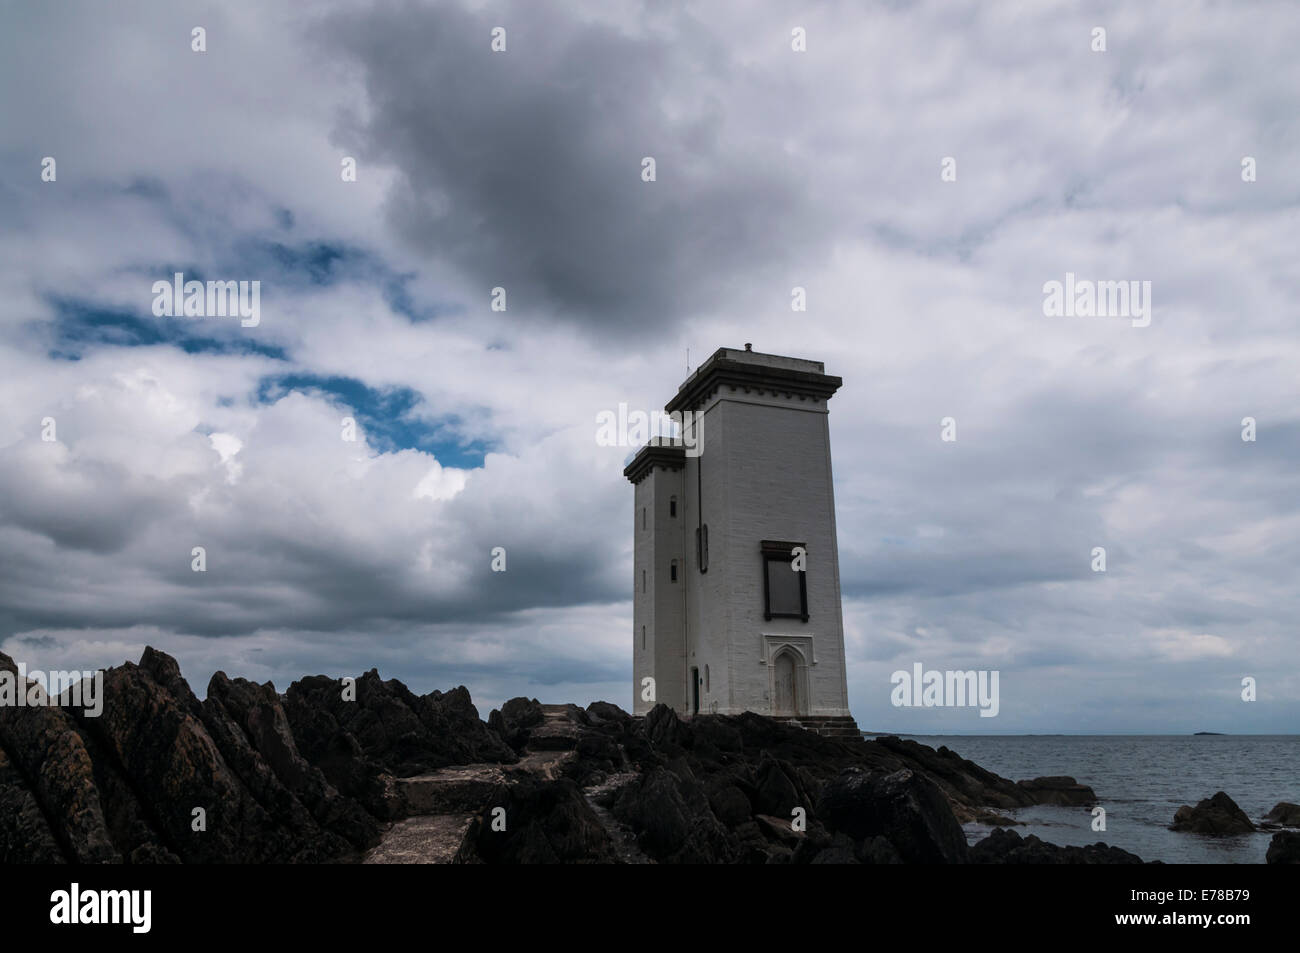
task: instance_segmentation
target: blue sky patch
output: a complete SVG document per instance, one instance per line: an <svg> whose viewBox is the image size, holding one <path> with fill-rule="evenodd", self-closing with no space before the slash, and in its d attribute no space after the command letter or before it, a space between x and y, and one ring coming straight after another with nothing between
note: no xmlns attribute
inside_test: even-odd
<svg viewBox="0 0 1300 953"><path fill-rule="evenodd" d="M237 319L202 320L141 316L126 310L101 307L81 300L51 297L50 301L56 316L49 334L48 355L55 360L78 360L91 350L107 347L173 346L192 354L210 353L246 355L253 354L286 361L289 357L283 348L260 341L241 327Z"/></svg>
<svg viewBox="0 0 1300 953"><path fill-rule="evenodd" d="M298 373L265 377L259 382L257 398L260 403L272 403L295 391L324 397L350 412L362 430L368 443L381 452L414 449L433 454L443 466L468 469L481 467L489 447L477 441L468 441L458 434L462 422L456 414L431 418L415 413L424 400L419 393L408 387L372 388L356 378Z"/></svg>

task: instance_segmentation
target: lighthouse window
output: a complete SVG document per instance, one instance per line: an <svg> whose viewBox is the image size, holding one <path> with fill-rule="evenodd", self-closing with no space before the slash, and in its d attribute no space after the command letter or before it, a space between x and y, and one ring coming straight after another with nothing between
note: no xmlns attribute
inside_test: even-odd
<svg viewBox="0 0 1300 953"><path fill-rule="evenodd" d="M782 618L800 618L804 623L808 621L806 570L794 570L791 552L799 543L763 541L762 549L764 576L765 619Z"/></svg>
<svg viewBox="0 0 1300 953"><path fill-rule="evenodd" d="M675 583L677 580L678 566L677 559L672 559L670 566L670 581Z"/></svg>
<svg viewBox="0 0 1300 953"><path fill-rule="evenodd" d="M677 498L675 496L670 497L669 516L675 518L677 515Z"/></svg>

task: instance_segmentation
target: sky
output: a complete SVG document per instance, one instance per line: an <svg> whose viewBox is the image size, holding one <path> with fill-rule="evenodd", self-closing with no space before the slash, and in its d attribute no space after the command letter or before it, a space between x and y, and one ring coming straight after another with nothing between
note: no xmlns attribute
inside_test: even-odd
<svg viewBox="0 0 1300 953"><path fill-rule="evenodd" d="M619 406L660 410L689 372L720 346L820 360L845 383L829 405L851 711L864 729L905 733L1300 731L1300 344L1296 301L1300 294L1300 12L1286 3L662 2L61 2L0 4L0 649L33 668L86 670L137 659L146 644L173 654L200 695L215 670L260 681L378 671L423 692L466 684L483 716L510 696L631 706L632 488L620 474L631 448L598 445L597 416ZM892 672L924 668L999 672L1000 712L892 705ZM154 284L179 272L189 281L259 281L259 319L156 315ZM1149 287L1150 319L1047 313L1045 285L1067 277Z"/></svg>

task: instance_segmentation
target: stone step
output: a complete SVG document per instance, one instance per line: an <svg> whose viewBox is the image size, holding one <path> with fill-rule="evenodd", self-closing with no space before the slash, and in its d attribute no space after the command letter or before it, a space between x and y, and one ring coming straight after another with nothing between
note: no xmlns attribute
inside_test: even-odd
<svg viewBox="0 0 1300 953"><path fill-rule="evenodd" d="M825 737L829 737L858 740L863 737L855 719L851 716L805 716L797 718L778 716L769 716L780 722L791 724L813 731ZM566 706L544 706L543 709L553 709L560 713L555 717L562 717L562 711ZM632 715L634 722L644 721L645 715ZM679 716L687 719L691 716ZM548 713L548 718L552 716Z"/></svg>
<svg viewBox="0 0 1300 953"><path fill-rule="evenodd" d="M571 710L578 711L582 710L577 706L569 704L541 704L542 713L549 719L560 720L569 720L569 714Z"/></svg>
<svg viewBox="0 0 1300 953"><path fill-rule="evenodd" d="M447 814L476 811L489 801L498 787L507 783L505 766L493 764L476 764L443 768L429 774L396 779L395 784L406 814L417 815Z"/></svg>
<svg viewBox="0 0 1300 953"><path fill-rule="evenodd" d="M393 779L394 799L403 815L432 815L477 812L493 797L499 787L523 775L545 780L553 780L561 775L565 763L574 757L572 750L530 751L515 765L484 763L445 767L427 774Z"/></svg>
<svg viewBox="0 0 1300 953"><path fill-rule="evenodd" d="M362 860L362 864L450 864L457 852L475 815L467 813L427 815L408 818L397 823L384 835L381 844L370 850Z"/></svg>
<svg viewBox="0 0 1300 953"><path fill-rule="evenodd" d="M529 730L528 747L536 751L572 751L576 746L585 712L573 704L541 704L544 717L543 723Z"/></svg>
<svg viewBox="0 0 1300 953"><path fill-rule="evenodd" d="M811 731L825 737L848 740L861 740L862 736L855 720L850 716L803 716L798 718L786 717L778 718L779 721Z"/></svg>

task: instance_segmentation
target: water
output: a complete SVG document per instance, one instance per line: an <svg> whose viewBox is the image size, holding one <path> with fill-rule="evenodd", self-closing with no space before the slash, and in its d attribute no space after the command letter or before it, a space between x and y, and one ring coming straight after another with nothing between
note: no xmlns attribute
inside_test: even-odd
<svg viewBox="0 0 1300 953"><path fill-rule="evenodd" d="M1012 828L1022 835L1032 834L1055 844L1081 846L1102 841L1135 853L1143 859L1173 863L1263 863L1272 832L1216 837L1167 831L1178 806L1196 803L1222 789L1256 824L1279 800L1300 803L1300 736L1111 736L907 736L936 749L943 745L992 772L1014 780L1064 774L1092 787L1106 811L1106 831L1094 833L1089 809L1042 806L1023 808L1011 815L1028 826ZM967 837L972 843L990 833L987 826L967 825Z"/></svg>

